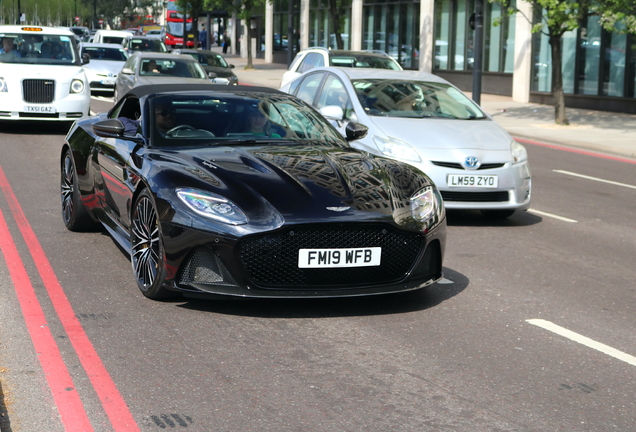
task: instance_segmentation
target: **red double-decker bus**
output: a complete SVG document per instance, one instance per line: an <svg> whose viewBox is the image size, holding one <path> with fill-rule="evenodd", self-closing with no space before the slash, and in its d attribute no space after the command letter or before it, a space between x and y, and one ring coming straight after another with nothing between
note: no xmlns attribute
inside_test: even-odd
<svg viewBox="0 0 636 432"><path fill-rule="evenodd" d="M170 50L178 47L183 47L184 23L184 18L183 14L177 6L175 0L168 0L166 9L165 30L165 43ZM187 13L186 18L187 48L194 48L194 36L192 28L192 17Z"/></svg>

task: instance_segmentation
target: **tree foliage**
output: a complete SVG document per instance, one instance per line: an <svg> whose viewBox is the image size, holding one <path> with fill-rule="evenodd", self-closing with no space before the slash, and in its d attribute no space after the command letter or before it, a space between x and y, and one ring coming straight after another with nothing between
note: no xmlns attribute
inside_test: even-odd
<svg viewBox="0 0 636 432"><path fill-rule="evenodd" d="M152 15L156 21L163 12L163 4L150 0L20 0L20 10L25 15L27 24L51 26L73 26L75 22L75 15L80 17L79 25L92 27L100 17L113 29L119 29L122 23L128 27L142 25L147 14ZM13 0L0 0L0 24L16 24L18 17L17 2Z"/></svg>
<svg viewBox="0 0 636 432"><path fill-rule="evenodd" d="M636 2L632 0L582 0L578 1L566 0L522 0L531 4L534 11L542 11L542 21L533 25L532 33L542 32L547 36L551 47L552 65L552 90L555 107L555 120L557 124L569 124L565 111L565 99L563 90L562 67L562 53L561 38L566 32L578 29L589 16L598 16L601 24L607 31L636 33ZM509 15L519 12L517 8L513 6L511 0L488 0L494 3L500 3ZM532 23L532 17L525 18Z"/></svg>

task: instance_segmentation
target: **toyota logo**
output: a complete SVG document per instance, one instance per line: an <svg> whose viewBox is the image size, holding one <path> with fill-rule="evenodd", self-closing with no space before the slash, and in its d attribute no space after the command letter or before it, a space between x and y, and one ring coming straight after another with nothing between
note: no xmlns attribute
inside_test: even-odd
<svg viewBox="0 0 636 432"><path fill-rule="evenodd" d="M465 159L464 163L467 169L476 169L480 166L480 162L478 158L473 156L470 156Z"/></svg>

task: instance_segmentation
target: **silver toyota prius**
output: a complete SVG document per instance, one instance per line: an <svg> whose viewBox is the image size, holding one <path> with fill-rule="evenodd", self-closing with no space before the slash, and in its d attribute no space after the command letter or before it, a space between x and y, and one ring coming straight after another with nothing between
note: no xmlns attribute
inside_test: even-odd
<svg viewBox="0 0 636 432"><path fill-rule="evenodd" d="M311 70L283 86L281 90L295 95L319 110L343 135L348 122L359 123L369 128L366 137L351 143L351 146L375 154L389 157L415 165L431 177L440 191L447 209L476 209L493 218L506 218L518 210L528 210L531 198L531 176L526 149L516 141L475 103L449 82L432 74L416 71L397 71L357 68L322 67Z"/></svg>

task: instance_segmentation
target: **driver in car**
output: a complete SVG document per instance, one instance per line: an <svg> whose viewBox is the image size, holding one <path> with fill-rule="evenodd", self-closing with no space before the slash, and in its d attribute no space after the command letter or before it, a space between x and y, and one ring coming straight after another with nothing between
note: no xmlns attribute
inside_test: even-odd
<svg viewBox="0 0 636 432"><path fill-rule="evenodd" d="M176 125L175 111L170 101L161 101L156 103L154 108L155 114L155 126L162 136L167 132L175 127Z"/></svg>

